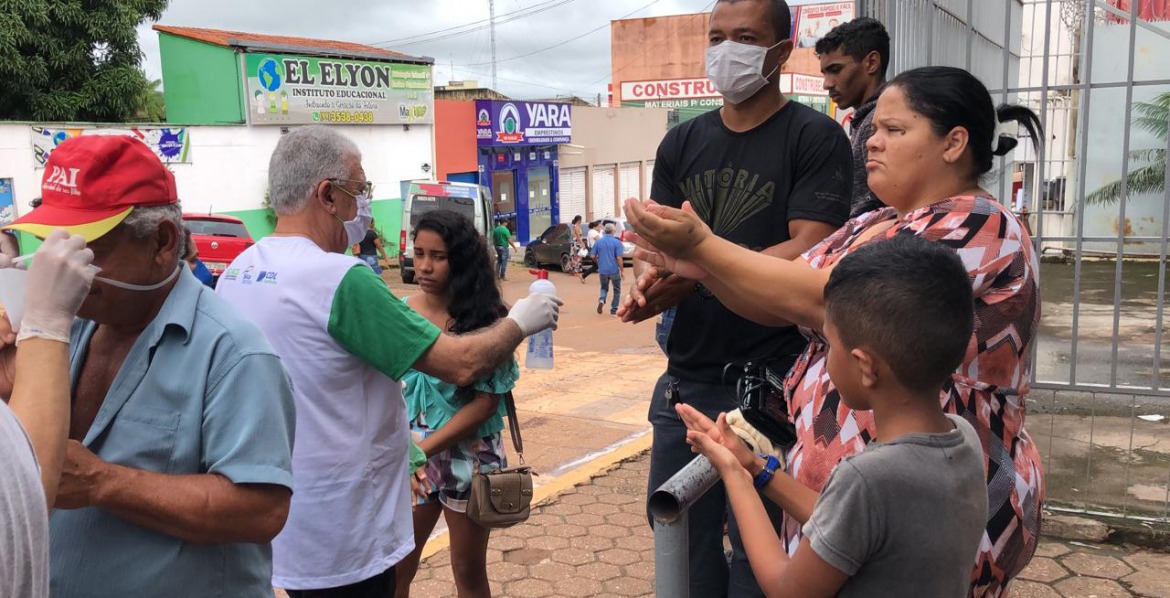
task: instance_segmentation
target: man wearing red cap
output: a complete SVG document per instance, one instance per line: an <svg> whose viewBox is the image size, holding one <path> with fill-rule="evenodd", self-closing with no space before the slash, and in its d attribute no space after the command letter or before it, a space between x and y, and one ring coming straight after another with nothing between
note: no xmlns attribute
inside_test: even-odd
<svg viewBox="0 0 1170 598"><path fill-rule="evenodd" d="M7 227L43 237L58 227L85 238L101 271L79 311L69 338L73 404L65 462L50 524L52 595L58 598L148 596L271 596L271 540L280 530L289 511L293 412L290 382L277 356L259 331L197 281L179 259L183 237L174 177L145 144L126 136L81 136L62 143L49 157L42 179L43 204Z"/></svg>

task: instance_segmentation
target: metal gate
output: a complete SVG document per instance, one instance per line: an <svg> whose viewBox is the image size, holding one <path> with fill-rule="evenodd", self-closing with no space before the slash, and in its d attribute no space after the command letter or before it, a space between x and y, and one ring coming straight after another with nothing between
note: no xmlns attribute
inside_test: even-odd
<svg viewBox="0 0 1170 598"><path fill-rule="evenodd" d="M1170 229L1170 200L1167 123L1170 107L1170 0L861 0L861 13L885 22L892 38L892 74L922 65L962 66L981 78L998 101L1028 105L1039 114L1046 133L1045 146L1033 151L1028 143L1000 161L996 173L983 185L1027 221L1041 261L1042 321L1036 338L1027 428L1043 453L1049 504L1054 508L1148 521L1170 522L1170 369L1163 365L1167 240Z"/></svg>

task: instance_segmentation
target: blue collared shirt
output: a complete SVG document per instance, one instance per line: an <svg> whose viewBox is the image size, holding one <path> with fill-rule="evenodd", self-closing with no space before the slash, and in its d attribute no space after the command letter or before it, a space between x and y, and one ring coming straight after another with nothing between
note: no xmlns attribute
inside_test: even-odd
<svg viewBox="0 0 1170 598"><path fill-rule="evenodd" d="M621 242L611 234L606 233L596 242L591 250L596 259L599 274L612 276L620 274L623 258L624 248Z"/></svg>
<svg viewBox="0 0 1170 598"><path fill-rule="evenodd" d="M218 473L237 483L272 484L292 488L291 457L294 426L294 406L289 377L262 332L201 283L185 267L162 309L130 349L83 443L105 461L139 469L174 475ZM272 597L270 544L230 544L196 545L138 526L98 508L54 511L51 517L51 593L54 598L123 598L132 596L201 597ZM97 323L79 319L73 326L71 342L71 375L74 389Z"/></svg>

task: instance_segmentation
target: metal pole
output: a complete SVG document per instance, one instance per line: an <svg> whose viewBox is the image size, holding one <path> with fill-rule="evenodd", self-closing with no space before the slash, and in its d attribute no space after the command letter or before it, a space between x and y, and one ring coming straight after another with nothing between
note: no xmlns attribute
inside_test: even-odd
<svg viewBox="0 0 1170 598"><path fill-rule="evenodd" d="M493 91L498 91L497 70L497 56L496 39L495 16L494 0L489 0L489 9L490 17L489 24L491 52L491 69L492 87Z"/></svg>
<svg viewBox="0 0 1170 598"><path fill-rule="evenodd" d="M695 458L649 496L648 509L654 519L655 545L655 578L656 596L685 598L689 597L689 542L688 535L689 519L688 514L689 508L719 481L718 472L705 456L700 455Z"/></svg>
<svg viewBox="0 0 1170 598"><path fill-rule="evenodd" d="M684 512L681 517L671 523L656 518L654 526L655 556L655 595L659 597L670 597L687 598L689 594L689 514Z"/></svg>

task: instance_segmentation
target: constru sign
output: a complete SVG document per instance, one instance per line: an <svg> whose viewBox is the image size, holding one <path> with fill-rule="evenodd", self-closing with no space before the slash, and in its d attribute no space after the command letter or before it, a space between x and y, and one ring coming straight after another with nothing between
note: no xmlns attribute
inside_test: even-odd
<svg viewBox="0 0 1170 598"><path fill-rule="evenodd" d="M704 78L623 82L621 86L621 101L646 101L709 98L720 97L719 93L708 79Z"/></svg>
<svg viewBox="0 0 1170 598"><path fill-rule="evenodd" d="M431 67L427 65L329 59L302 56L245 54L245 66L249 121L253 124L428 124L433 123L433 93Z"/></svg>

